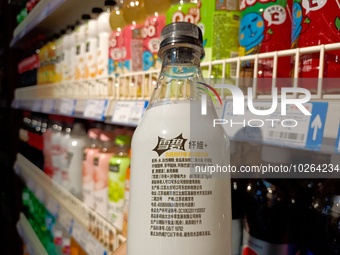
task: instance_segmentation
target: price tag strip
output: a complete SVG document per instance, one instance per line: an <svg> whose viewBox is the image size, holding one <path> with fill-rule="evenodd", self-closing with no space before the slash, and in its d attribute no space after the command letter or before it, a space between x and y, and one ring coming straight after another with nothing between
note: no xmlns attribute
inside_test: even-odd
<svg viewBox="0 0 340 255"><path fill-rule="evenodd" d="M90 118L98 120L104 120L106 111L108 104L108 100L104 99L101 99L97 100L87 100L86 106L83 114L85 118Z"/></svg>
<svg viewBox="0 0 340 255"><path fill-rule="evenodd" d="M147 101L118 101L115 106L112 118L112 122L115 123L127 124L132 125L138 125L143 115L148 103Z"/></svg>
<svg viewBox="0 0 340 255"><path fill-rule="evenodd" d="M74 99L62 99L60 103L59 109L59 113L63 115L73 116L76 104L76 100Z"/></svg>
<svg viewBox="0 0 340 255"><path fill-rule="evenodd" d="M16 172L23 178L27 185L46 206L47 210L56 217L58 221L78 242L84 249L89 254L107 255L117 247L115 241L116 241L117 233L112 224L108 223L93 211L85 206L68 192L54 182L38 168L20 154L19 153L15 165ZM112 234L112 242L109 241L109 236L103 236L98 240L86 229L88 228L82 224L86 224L81 215L87 215L89 214L93 215L95 222L99 223L102 229L98 232L104 233L104 229L109 229ZM106 247L108 243L112 243L112 248Z"/></svg>
<svg viewBox="0 0 340 255"><path fill-rule="evenodd" d="M256 115L251 112L245 107L244 115L233 115L233 107L232 102L226 102L223 113L222 118L217 121L215 120L215 125L222 125L230 138L237 140L258 142L283 146L309 149L314 150L320 150L322 143L328 107L328 102L315 102L303 104L304 106L312 115L305 115L299 108L294 105L287 105L286 111L286 115L281 114L280 105L275 112L269 115ZM271 108L272 102L254 102L254 108L258 110L266 110Z"/></svg>
<svg viewBox="0 0 340 255"><path fill-rule="evenodd" d="M54 105L55 101L53 100L43 100L42 103L42 112L45 113L53 113L54 107Z"/></svg>

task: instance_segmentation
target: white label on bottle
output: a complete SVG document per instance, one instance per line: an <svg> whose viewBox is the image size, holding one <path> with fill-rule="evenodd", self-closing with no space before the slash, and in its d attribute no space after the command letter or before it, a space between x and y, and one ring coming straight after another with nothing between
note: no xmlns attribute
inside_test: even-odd
<svg viewBox="0 0 340 255"><path fill-rule="evenodd" d="M274 244L266 242L250 236L248 232L244 230L243 233L243 243L242 254L245 255L251 254L254 255L270 254L281 255L294 255L298 254L298 250L297 245L291 244Z"/></svg>
<svg viewBox="0 0 340 255"><path fill-rule="evenodd" d="M99 34L99 45L97 57L98 73L97 72L98 77L108 76L108 63L109 57L108 59L109 47L109 33L103 32Z"/></svg>
<svg viewBox="0 0 340 255"><path fill-rule="evenodd" d="M84 117L96 119L101 120L103 120L105 116L106 109L108 104L108 100L101 99L103 100L87 100L87 103L84 112Z"/></svg>
<svg viewBox="0 0 340 255"><path fill-rule="evenodd" d="M135 132L132 147L130 206L129 213L128 248L132 254L147 253L151 255L161 254L165 255L176 254L212 254L216 255L231 254L231 227L230 181L228 173L217 177L193 169L214 164L229 165L229 151L227 141L223 140L224 133L221 126L214 130L211 117L200 117L200 105L194 105L194 110L188 102L175 104L157 106L146 111L145 116ZM149 127L156 127L161 132L155 132L155 128ZM197 116L197 120L190 117ZM207 140L206 133L210 134Z"/></svg>
<svg viewBox="0 0 340 255"><path fill-rule="evenodd" d="M123 227L124 213L123 215L124 205L124 200L122 199L118 200L120 201L114 202L109 201L109 220L117 229L121 231Z"/></svg>
<svg viewBox="0 0 340 255"><path fill-rule="evenodd" d="M93 208L94 204L94 198L93 194L94 190L94 182L92 181L88 181L90 182L83 183L83 201L85 205L91 208Z"/></svg>
<svg viewBox="0 0 340 255"><path fill-rule="evenodd" d="M146 101L118 101L115 106L114 111L112 118L112 122L117 123L133 124L137 125L140 121L144 113L147 103Z"/></svg>
<svg viewBox="0 0 340 255"><path fill-rule="evenodd" d="M72 116L74 113L76 102L76 100L74 99L62 99L60 104L59 113L63 115L67 115Z"/></svg>
<svg viewBox="0 0 340 255"><path fill-rule="evenodd" d="M108 209L108 190L107 186L103 188L98 190L95 190L94 195L94 206L95 211L101 215L106 219L107 219Z"/></svg>

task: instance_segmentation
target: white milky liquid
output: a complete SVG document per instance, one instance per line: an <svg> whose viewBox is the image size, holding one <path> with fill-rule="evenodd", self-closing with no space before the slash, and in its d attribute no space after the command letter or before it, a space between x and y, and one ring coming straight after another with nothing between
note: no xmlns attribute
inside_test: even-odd
<svg viewBox="0 0 340 255"><path fill-rule="evenodd" d="M229 175L225 174L211 179L205 179L189 178L190 168L177 165L178 173L187 177L175 180L200 180L201 190L213 193L209 195L163 195L158 194L153 181L158 180L168 180L169 178L154 179L152 171L152 160L171 158L171 152L202 152L207 153L213 164L228 165L230 161L229 141L224 137L224 133L220 127L213 128L213 116L208 107L208 116L202 117L200 113L201 109L199 102L189 104L187 100L169 105L161 105L147 110L143 119L134 134L132 144L131 181L127 255L194 255L205 255L209 254L220 255L231 255L231 207L230 182ZM159 138L173 139L181 135L186 141L184 145L185 150L171 149L159 155L154 149L158 146ZM155 220L182 220L182 223L188 220L199 220L200 224L164 224L155 223ZM207 145L203 149L189 150L189 141L202 142ZM178 199L189 199L189 203L194 203L192 207L176 206L176 203L183 203L183 201L171 201L171 197ZM156 236L150 233L165 232L158 229L163 227L168 230L166 235L178 235L176 236ZM192 215L196 214L195 218L181 219L173 215ZM198 236L183 236L187 233L203 233L210 235ZM151 212L158 209L163 210L175 209L177 212ZM198 211L194 213L180 212L181 209L191 209ZM172 192L181 190L171 189L166 191ZM195 188L187 191L197 191ZM193 115L199 116L194 120ZM155 196L157 201L155 207Z"/></svg>

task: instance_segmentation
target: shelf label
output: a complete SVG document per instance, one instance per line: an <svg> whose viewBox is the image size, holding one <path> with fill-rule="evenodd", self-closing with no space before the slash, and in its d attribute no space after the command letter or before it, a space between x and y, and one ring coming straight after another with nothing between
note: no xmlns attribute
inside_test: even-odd
<svg viewBox="0 0 340 255"><path fill-rule="evenodd" d="M218 121L224 128L229 137L235 140L249 141L255 141L270 144L292 147L296 147L316 150L320 150L321 148L328 106L328 102L315 102L303 104L304 106L312 115L305 115L294 105L287 105L286 111L287 115L281 115L280 107L273 113L269 115L256 115L250 112L246 106L244 115L233 115L232 102L226 102L222 118ZM272 102L264 101L257 101L253 103L255 109L262 110L270 109L272 105Z"/></svg>
<svg viewBox="0 0 340 255"><path fill-rule="evenodd" d="M36 112L41 112L42 106L42 101L40 100L33 100L31 107L31 111Z"/></svg>
<svg viewBox="0 0 340 255"><path fill-rule="evenodd" d="M46 204L46 208L52 215L56 217L58 214L59 209L59 205L57 201L51 196L50 195L47 199Z"/></svg>
<svg viewBox="0 0 340 255"><path fill-rule="evenodd" d="M98 100L87 100L87 102L83 115L87 118L91 118L100 120L104 120L107 107L108 103L108 100L102 99Z"/></svg>
<svg viewBox="0 0 340 255"><path fill-rule="evenodd" d="M67 115L72 116L74 113L76 102L76 100L74 99L62 99L60 103L59 113L65 115Z"/></svg>
<svg viewBox="0 0 340 255"><path fill-rule="evenodd" d="M129 124L138 125L138 124L142 117L147 106L148 102L146 101L118 101L115 106L114 112L112 118L112 122L116 123Z"/></svg>
<svg viewBox="0 0 340 255"><path fill-rule="evenodd" d="M44 189L39 186L41 185L37 185L35 191L35 195L40 202L43 203L44 203L45 198L45 194Z"/></svg>
<svg viewBox="0 0 340 255"><path fill-rule="evenodd" d="M72 228L72 224L73 220L71 215L63 208L61 208L59 214L58 220L60 223L66 230L69 233Z"/></svg>
<svg viewBox="0 0 340 255"><path fill-rule="evenodd" d="M339 122L338 132L335 145L335 152L338 153L340 152L340 124Z"/></svg>
<svg viewBox="0 0 340 255"><path fill-rule="evenodd" d="M82 228L78 222L74 222L73 228L72 231L72 235L76 241L80 244L81 240L82 242L83 237L82 233L87 231L83 229L85 228ZM83 241L83 244L86 244L86 239L84 243ZM82 247L84 247L83 245Z"/></svg>
<svg viewBox="0 0 340 255"><path fill-rule="evenodd" d="M42 112L45 113L52 113L54 108L54 102L56 101L52 100L43 100L42 105Z"/></svg>

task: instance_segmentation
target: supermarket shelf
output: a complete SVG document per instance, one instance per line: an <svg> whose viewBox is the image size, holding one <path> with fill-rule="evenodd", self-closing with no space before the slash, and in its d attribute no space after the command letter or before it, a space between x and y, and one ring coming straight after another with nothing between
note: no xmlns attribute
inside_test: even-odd
<svg viewBox="0 0 340 255"><path fill-rule="evenodd" d="M233 101L229 90L225 88L216 89L223 102L223 107L215 105L219 118L225 122L239 122L259 119L265 124L260 127L252 127L248 125L223 125L229 137L234 140L240 140L332 153L340 153L340 118L338 113L340 109L340 95L339 90L340 78L332 80L335 91L330 91L324 83L328 80L323 77L325 51L340 49L340 43L286 50L213 61L209 62L203 62L201 66L203 75L208 83L214 86L221 84L226 84L235 86L245 93L245 115L241 117L232 114ZM99 113L93 118L110 123L131 126L137 126L154 87L159 71L154 69L153 71L128 73L95 79L60 84L32 86L16 90L13 107L29 109L44 112L44 105L39 101L53 100L62 105L67 103L59 103L75 100L74 116L91 118L85 114L87 105L99 105L99 100L108 100L106 111L104 115L101 107L96 107ZM300 110L291 108L284 117L280 113L280 102L275 113L265 116L251 115L247 106L247 96L245 92L250 86L255 109L267 109L271 107L272 100L271 91L283 80L277 79L278 61L281 57L290 57L294 59L293 78L285 80L285 87L298 88L301 80L298 76L300 56L309 53L320 53L320 60L318 77L314 79L315 89L311 93L311 100L304 105L313 114L309 116L302 116ZM268 79L266 95L261 91L257 77L260 59L273 60L273 79ZM248 85L244 87L244 80L240 79L242 66L246 61L254 63L254 76L246 80ZM281 124L290 119L299 120L299 128L288 128L281 125L269 126L268 120L274 119ZM303 94L294 92L286 96L290 99L299 99ZM57 108L54 113L69 115ZM175 99L184 96L176 94ZM85 105L85 109L77 105ZM280 93L277 99L281 99ZM25 102L29 105L24 107Z"/></svg>
<svg viewBox="0 0 340 255"><path fill-rule="evenodd" d="M48 255L47 251L45 249L28 221L23 213L20 213L20 217L18 222L17 224L17 228L18 232L26 246L29 253L29 254L34 255Z"/></svg>
<svg viewBox="0 0 340 255"><path fill-rule="evenodd" d="M18 25L14 31L12 40L9 46L14 47L29 48L31 44L26 43L33 38L40 40L35 36L41 34L48 36L59 31L69 25L74 25L76 21L80 18L83 13L90 13L93 6L93 0L41 0L28 15L23 22ZM100 8L104 2L95 4Z"/></svg>
<svg viewBox="0 0 340 255"><path fill-rule="evenodd" d="M103 99L74 99L66 98L64 99L41 99L33 100L35 99L25 100L15 99L12 103L12 108L17 109L22 109L42 113L67 116L84 119L103 121L107 123L127 126L136 127L141 119L148 103L148 100L125 100Z"/></svg>
<svg viewBox="0 0 340 255"><path fill-rule="evenodd" d="M14 167L15 171L23 180L29 189L34 192L35 196L44 204L51 214L57 216L58 220L63 227L70 232L73 237L84 249L89 255L98 254L106 255L109 254L117 248L121 238L119 238L116 230L111 223L110 223L94 211L83 204L83 203L62 187L54 182L41 170L19 153Z"/></svg>

